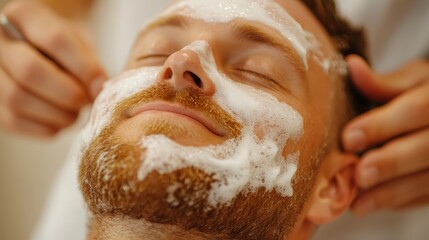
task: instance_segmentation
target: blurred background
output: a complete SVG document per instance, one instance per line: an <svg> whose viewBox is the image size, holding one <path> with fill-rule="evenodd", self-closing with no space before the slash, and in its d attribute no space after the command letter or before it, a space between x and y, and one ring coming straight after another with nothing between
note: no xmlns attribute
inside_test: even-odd
<svg viewBox="0 0 429 240"><path fill-rule="evenodd" d="M64 131L52 140L29 139L0 131L0 240L21 240L28 239L42 211L46 199L56 177L65 160L73 138L84 120L82 116L80 121L73 127ZM429 239L429 207L412 211L400 215L391 213L380 213L365 219L356 220L351 214L347 214L337 222L323 227L316 238L320 240L345 239L388 240L387 233L400 239L422 240ZM111 76L119 72L126 57L127 51L137 30L142 19L149 16L135 15L127 15L127 12L137 12L132 9L124 9L120 0L102 0L103 6L98 6L91 23L95 33L95 41L98 49L105 49L98 53ZM385 41L370 41L370 45L373 55L377 54L381 63L377 69L388 70L383 64L393 66L389 61L397 60L386 46ZM356 11L348 11L343 9L347 16L351 16L355 13L366 13L361 19L370 23L377 14L369 9L365 10L359 6L371 0L341 0L337 2L348 2ZM145 13L156 13L163 4L156 1L126 0L142 6L142 2L146 2ZM389 39L395 32L391 30L390 35L381 36L375 27L369 30L370 39ZM406 0L380 0L378 4L394 1L399 4L399 9L406 7L410 1ZM413 55L405 47L402 53L397 51L395 53L403 56L402 61L406 61L407 54ZM363 232L360 238L353 237L353 232ZM0 8L8 1L0 0ZM123 15L117 16L111 14L119 12ZM115 28L113 35L109 28ZM404 25L405 30L410 26ZM419 35L414 37L419 40ZM379 227L382 222L384 227ZM127 7L132 8L133 4Z"/></svg>
<svg viewBox="0 0 429 240"><path fill-rule="evenodd" d="M0 240L21 240L28 239L36 226L52 187L67 157L70 146L76 134L85 121L88 109L82 113L79 121L72 127L67 129L54 138L45 140L28 138L7 133L0 129ZM155 2L146 0L128 0L126 5L120 0L103 0L97 2L93 8L89 22L89 26L93 32L93 43L104 66L110 76L114 76L120 72L125 61L129 50L138 31L144 22L159 11L166 1ZM145 6L144 12L137 14L129 14L129 12L136 12L135 6ZM13 0L0 0L0 9L6 4Z"/></svg>
<svg viewBox="0 0 429 240"><path fill-rule="evenodd" d="M20 240L27 239L43 209L43 205L57 172L61 167L63 163L75 131L74 129L69 129L53 139L49 140L31 139L10 134L3 132L0 128L0 239L5 240ZM2 8L9 0L0 0L0 8Z"/></svg>
<svg viewBox="0 0 429 240"><path fill-rule="evenodd" d="M44 201L56 175L63 163L72 138L74 134L72 130L67 130L54 139L47 141L35 140L19 137L2 132L0 132L0 239L5 240L16 240L27 239L42 210Z"/></svg>
<svg viewBox="0 0 429 240"><path fill-rule="evenodd" d="M71 130L62 133L54 139L47 141L33 140L5 133L0 130L0 239L5 240L20 240L27 239L42 210L43 204L45 199L54 179L56 173L62 165L73 135ZM9 1L5 0L0 0L0 9Z"/></svg>

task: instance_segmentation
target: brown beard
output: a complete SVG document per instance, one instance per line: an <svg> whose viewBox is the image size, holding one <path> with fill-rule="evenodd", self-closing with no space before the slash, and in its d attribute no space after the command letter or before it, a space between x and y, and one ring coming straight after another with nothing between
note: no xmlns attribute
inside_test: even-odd
<svg viewBox="0 0 429 240"><path fill-rule="evenodd" d="M241 193L228 204L220 205L216 208L210 208L207 201L208 193L215 178L201 170L191 167L175 171L167 174L151 173L143 180L139 180L137 175L144 159L144 151L137 144L120 142L114 135L115 130L124 117L123 113L128 109L138 103L162 99L180 103L186 106L203 112L217 121L223 126L230 129L231 137L237 137L240 132L241 126L227 113L215 103L193 90L187 90L176 93L167 84L160 84L121 102L115 110L113 122L101 132L84 152L80 167L79 176L81 190L91 212L96 215L123 215L156 223L176 225L184 229L191 229L210 234L225 235L233 239L279 239L291 231L299 215L313 184L314 178L314 171L309 171L305 163L299 165L298 173L293 181L294 189L298 189L291 198L283 197L276 192L267 192L264 188L252 193ZM172 192L167 191L173 185L181 187Z"/></svg>

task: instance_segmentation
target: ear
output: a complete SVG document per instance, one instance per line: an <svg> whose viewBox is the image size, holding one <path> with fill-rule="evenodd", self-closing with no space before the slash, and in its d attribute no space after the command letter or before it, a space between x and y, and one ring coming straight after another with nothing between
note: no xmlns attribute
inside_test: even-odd
<svg viewBox="0 0 429 240"><path fill-rule="evenodd" d="M357 191L357 187L354 181L354 174L355 166L358 160L356 156L350 154L342 153L335 151L328 156L323 163L314 187L308 212L306 216L307 220L317 225L325 224L337 218L348 209L356 195Z"/></svg>

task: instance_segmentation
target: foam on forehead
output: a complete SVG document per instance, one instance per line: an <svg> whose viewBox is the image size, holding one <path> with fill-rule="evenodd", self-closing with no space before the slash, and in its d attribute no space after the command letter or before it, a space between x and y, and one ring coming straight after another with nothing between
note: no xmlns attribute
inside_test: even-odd
<svg viewBox="0 0 429 240"><path fill-rule="evenodd" d="M271 27L281 33L284 38L286 38L295 49L302 60L306 67L308 67L307 53L311 50L317 47L306 37L312 34L305 31L299 23L289 15L287 11L279 4L272 0L217 0L213 1L201 0L179 0L165 10L161 15L167 15L176 13L182 15L212 23L225 23L233 20L239 18L260 22Z"/></svg>

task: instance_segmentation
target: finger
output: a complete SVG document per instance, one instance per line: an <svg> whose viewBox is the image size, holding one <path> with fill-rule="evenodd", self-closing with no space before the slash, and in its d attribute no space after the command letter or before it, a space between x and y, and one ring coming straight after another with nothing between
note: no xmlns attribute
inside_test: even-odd
<svg viewBox="0 0 429 240"><path fill-rule="evenodd" d="M16 112L18 115L28 119L51 127L55 129L63 129L73 124L77 120L78 113L72 113L63 111L37 98L30 94L25 91L23 91L20 101L16 105Z"/></svg>
<svg viewBox="0 0 429 240"><path fill-rule="evenodd" d="M4 74L4 73L0 68L0 78L2 82L2 87L0 90L0 103L8 109L11 113L28 120L42 124L55 129L62 129L72 124L76 119L78 114L77 112L73 113L64 111L57 108L34 96L18 86Z"/></svg>
<svg viewBox="0 0 429 240"><path fill-rule="evenodd" d="M39 4L33 2L17 1L8 5L4 10L4 12L23 34L27 41L40 50L73 75L86 87L88 91L92 91L92 97L95 97L98 92L101 88L101 82L106 79L106 75L97 58L95 53L83 39L79 37L75 31L58 16L53 12Z"/></svg>
<svg viewBox="0 0 429 240"><path fill-rule="evenodd" d="M7 109L0 105L0 120L0 126L1 126L8 131L25 135L37 137L52 137L56 134L58 130L51 128L39 123L30 121L19 117L10 113Z"/></svg>
<svg viewBox="0 0 429 240"><path fill-rule="evenodd" d="M359 187L366 189L386 181L401 177L427 169L429 169L429 127L428 129L396 139L382 147L371 151L364 155L361 162L357 166L356 182Z"/></svg>
<svg viewBox="0 0 429 240"><path fill-rule="evenodd" d="M383 106L375 109L360 116L348 123L344 130L343 141L346 151L355 152L362 151L372 146L383 143L392 138L429 126L429 83L423 86L409 91L405 93Z"/></svg>
<svg viewBox="0 0 429 240"><path fill-rule="evenodd" d="M378 210L391 210L396 208L405 204L429 195L429 189L427 186L429 179L429 171L425 171L417 174L394 180L390 182L377 187L360 195L353 204L351 209L356 215L363 216Z"/></svg>
<svg viewBox="0 0 429 240"><path fill-rule="evenodd" d="M429 195L417 199L405 204L398 207L394 210L407 210L413 208L421 207L423 206L427 206L429 203Z"/></svg>
<svg viewBox="0 0 429 240"><path fill-rule="evenodd" d="M363 95L373 100L384 102L389 100L408 90L425 82L429 82L429 62L424 60L418 60L411 62L399 70L386 74L378 74L371 70L370 66L360 57L356 55L350 55L346 59L351 77L354 84Z"/></svg>
<svg viewBox="0 0 429 240"><path fill-rule="evenodd" d="M77 111L89 101L85 91L79 83L45 58L39 53L23 42L18 42L7 39L0 32L0 38L2 42L0 45L0 62L8 76L9 76L21 86L33 94L43 99L60 108L71 111Z"/></svg>

